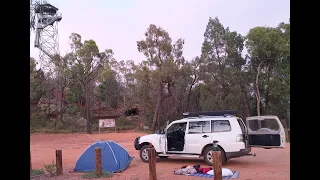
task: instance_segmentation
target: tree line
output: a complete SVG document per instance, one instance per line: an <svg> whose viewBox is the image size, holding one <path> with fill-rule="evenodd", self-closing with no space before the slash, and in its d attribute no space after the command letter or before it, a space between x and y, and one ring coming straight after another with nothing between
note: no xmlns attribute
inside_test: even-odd
<svg viewBox="0 0 320 180"><path fill-rule="evenodd" d="M145 59L138 64L131 60L115 60L112 49L100 50L94 40L83 40L80 34L72 33L70 37L70 52L62 56L56 55L50 62L50 72L36 67L37 62L34 58L30 57L30 94L31 128L42 128L50 124L56 129L67 129L71 127L75 129L82 125L89 134L96 121L93 120L93 109L106 109L116 111L135 107L139 109L138 120L144 124L151 126L154 130L159 128L167 120L175 120L181 118L182 112L213 110L224 110L228 109L237 110L237 115L243 118L255 115L278 115L285 127L290 127L290 24L282 22L276 27L254 27L244 36L223 26L218 18L209 18L209 22L205 28L201 54L193 59L185 59L183 53L184 39L173 40L167 31L161 27L151 24L144 34L145 38L137 41L137 51L144 55Z"/></svg>

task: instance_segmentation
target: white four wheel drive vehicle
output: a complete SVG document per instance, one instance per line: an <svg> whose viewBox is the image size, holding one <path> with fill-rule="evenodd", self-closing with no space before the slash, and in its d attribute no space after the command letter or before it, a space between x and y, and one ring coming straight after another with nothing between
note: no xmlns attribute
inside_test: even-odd
<svg viewBox="0 0 320 180"><path fill-rule="evenodd" d="M196 112L184 113L184 118L179 120L174 121L167 125L164 129L157 132L158 133L142 136L136 138L134 144L135 149L140 151L140 157L143 162L148 162L148 154L149 142L154 147L159 158L166 158L174 156L185 157L203 157L208 166L213 164L212 159L213 141L218 141L218 148L221 152L222 158L222 163L224 163L232 158L237 158L237 157L254 155L256 154L251 154L251 147L272 148L285 148L285 131L278 117L276 116L264 116L248 117L245 124L243 120L235 116L235 111L209 111L205 112Z"/></svg>

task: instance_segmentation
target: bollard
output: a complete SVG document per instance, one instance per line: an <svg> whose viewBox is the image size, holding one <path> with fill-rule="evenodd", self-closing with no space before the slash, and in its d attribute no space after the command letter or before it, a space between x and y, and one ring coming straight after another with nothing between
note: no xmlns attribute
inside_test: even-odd
<svg viewBox="0 0 320 180"><path fill-rule="evenodd" d="M151 142L149 145L150 147L148 149L149 166L149 180L157 180L156 169L156 152L154 148L154 146L153 148Z"/></svg>
<svg viewBox="0 0 320 180"><path fill-rule="evenodd" d="M222 180L222 165L221 152L219 151L217 147L218 145L217 146L218 141L213 141L213 150L212 154L213 164L214 176L214 180Z"/></svg>
<svg viewBox="0 0 320 180"><path fill-rule="evenodd" d="M57 175L61 175L63 174L62 163L62 150L56 150L56 175L59 176Z"/></svg>
<svg viewBox="0 0 320 180"><path fill-rule="evenodd" d="M102 174L102 169L101 154L101 148L95 148L95 154L96 170L96 174L99 178Z"/></svg>

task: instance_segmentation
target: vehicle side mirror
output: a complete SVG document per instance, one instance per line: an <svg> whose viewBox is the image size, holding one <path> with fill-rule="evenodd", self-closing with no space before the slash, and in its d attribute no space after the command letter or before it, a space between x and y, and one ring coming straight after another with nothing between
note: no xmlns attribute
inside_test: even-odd
<svg viewBox="0 0 320 180"><path fill-rule="evenodd" d="M165 134L164 130L158 130L157 129L156 134Z"/></svg>

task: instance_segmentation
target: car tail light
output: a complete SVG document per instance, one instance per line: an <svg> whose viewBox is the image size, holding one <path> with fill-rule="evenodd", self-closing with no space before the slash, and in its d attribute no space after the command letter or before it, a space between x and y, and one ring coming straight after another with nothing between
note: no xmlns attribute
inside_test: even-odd
<svg viewBox="0 0 320 180"><path fill-rule="evenodd" d="M237 142L243 142L243 136L244 135L240 134L238 136L237 134L236 141Z"/></svg>

